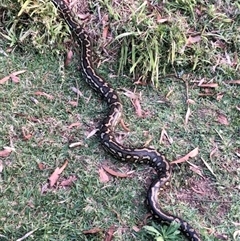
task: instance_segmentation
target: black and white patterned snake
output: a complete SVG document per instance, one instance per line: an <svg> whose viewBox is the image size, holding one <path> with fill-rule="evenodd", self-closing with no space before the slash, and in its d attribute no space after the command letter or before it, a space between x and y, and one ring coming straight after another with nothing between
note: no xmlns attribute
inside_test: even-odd
<svg viewBox="0 0 240 241"><path fill-rule="evenodd" d="M91 60L91 53L90 40L88 34L84 31L83 27L79 25L72 15L70 10L63 0L51 0L60 12L74 35L78 44L80 47L80 62L83 75L91 88L101 95L108 105L108 112L106 116L103 120L99 128L98 133L103 148L117 159L124 161L128 161L136 163L144 163L149 165L155 169L157 173L157 179L152 182L147 193L147 202L152 214L155 219L169 223L174 222L178 223L182 232L192 241L202 241L193 227L191 227L189 223L178 217L164 211L160 206L158 200L158 193L161 188L168 183L171 177L171 167L168 161L156 149L144 147L142 148L127 148L117 142L114 136L114 130L121 117L123 108L117 92L101 77L94 70Z"/></svg>

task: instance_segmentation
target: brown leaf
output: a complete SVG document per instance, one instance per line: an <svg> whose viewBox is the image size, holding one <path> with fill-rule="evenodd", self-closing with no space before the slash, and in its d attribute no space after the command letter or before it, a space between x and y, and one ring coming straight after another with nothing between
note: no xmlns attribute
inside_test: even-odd
<svg viewBox="0 0 240 241"><path fill-rule="evenodd" d="M127 173L117 172L108 167L104 165L102 165L102 168L107 172L113 176L118 177L125 178L129 176L131 174Z"/></svg>
<svg viewBox="0 0 240 241"><path fill-rule="evenodd" d="M27 71L25 70L19 70L21 71L17 71L10 74L11 75L15 75L16 76L25 72Z"/></svg>
<svg viewBox="0 0 240 241"><path fill-rule="evenodd" d="M51 100L55 98L53 96L48 94L44 92L38 91L37 91L33 94L37 95L44 96Z"/></svg>
<svg viewBox="0 0 240 241"><path fill-rule="evenodd" d="M140 230L140 228L136 226L133 226L132 228L135 232L139 232Z"/></svg>
<svg viewBox="0 0 240 241"><path fill-rule="evenodd" d="M192 158L198 155L199 149L198 151L198 147L196 148L183 157L177 160L171 162L171 166L173 164L175 164L186 162L189 158Z"/></svg>
<svg viewBox="0 0 240 241"><path fill-rule="evenodd" d="M10 76L7 76L5 77L0 80L0 84L3 84L10 79Z"/></svg>
<svg viewBox="0 0 240 241"><path fill-rule="evenodd" d="M240 84L240 80L233 80L231 81L226 82L229 84Z"/></svg>
<svg viewBox="0 0 240 241"><path fill-rule="evenodd" d="M224 125L229 125L229 123L227 117L224 115L219 113L217 118L218 122Z"/></svg>
<svg viewBox="0 0 240 241"><path fill-rule="evenodd" d="M157 17L157 23L164 23L170 21L166 18L162 18L160 14L158 14Z"/></svg>
<svg viewBox="0 0 240 241"><path fill-rule="evenodd" d="M76 107L78 106L78 102L76 101L69 101L68 103L73 106Z"/></svg>
<svg viewBox="0 0 240 241"><path fill-rule="evenodd" d="M95 135L98 131L98 129L94 129L89 133L88 133L86 138L88 139L89 138Z"/></svg>
<svg viewBox="0 0 240 241"><path fill-rule="evenodd" d="M162 144L164 139L164 137L166 137L169 143L172 144L173 143L173 139L170 137L169 136L166 130L163 128L161 132L160 141L159 139L160 144Z"/></svg>
<svg viewBox="0 0 240 241"><path fill-rule="evenodd" d="M1 160L0 161L0 173L2 173L3 168L3 164Z"/></svg>
<svg viewBox="0 0 240 241"><path fill-rule="evenodd" d="M120 122L120 124L123 129L127 132L130 132L130 130L126 124L125 123L123 119L121 117Z"/></svg>
<svg viewBox="0 0 240 241"><path fill-rule="evenodd" d="M77 179L77 177L75 176L69 176L68 178L62 181L61 180L60 186L71 186Z"/></svg>
<svg viewBox="0 0 240 241"><path fill-rule="evenodd" d="M17 71L12 73L5 77L0 80L0 84L2 84L9 80L11 78L13 82L17 83L19 82L19 78L16 76L23 73L27 71L25 70L19 70L21 71Z"/></svg>
<svg viewBox="0 0 240 241"><path fill-rule="evenodd" d="M28 134L23 136L23 140L27 141L27 140L31 139L32 135L33 134Z"/></svg>
<svg viewBox="0 0 240 241"><path fill-rule="evenodd" d="M85 230L84 229L83 234L95 234L103 231L101 230L103 229L101 229L97 227L87 230Z"/></svg>
<svg viewBox="0 0 240 241"><path fill-rule="evenodd" d="M82 125L81 124L80 122L77 122L73 123L67 127L70 129L74 127L78 127Z"/></svg>
<svg viewBox="0 0 240 241"><path fill-rule="evenodd" d="M22 130L23 140L25 141L29 140L32 136L32 134L28 133L26 133L26 131L23 127Z"/></svg>
<svg viewBox="0 0 240 241"><path fill-rule="evenodd" d="M15 75L11 74L10 77L12 81L12 82L17 83L19 83L20 79L20 78Z"/></svg>
<svg viewBox="0 0 240 241"><path fill-rule="evenodd" d="M45 164L40 162L39 164L38 162L38 167L40 170L44 170L46 168Z"/></svg>
<svg viewBox="0 0 240 241"><path fill-rule="evenodd" d="M66 167L68 163L67 159L61 168L57 167L50 177L48 179L50 183L50 187L53 187L57 181L59 177L59 176L63 171Z"/></svg>
<svg viewBox="0 0 240 241"><path fill-rule="evenodd" d="M108 25L104 27L102 35L104 41L106 41L108 34L109 30L109 26Z"/></svg>
<svg viewBox="0 0 240 241"><path fill-rule="evenodd" d="M141 101L137 98L138 99L132 99L132 102L134 106L136 113L138 117L143 117L143 113L142 108L140 102Z"/></svg>
<svg viewBox="0 0 240 241"><path fill-rule="evenodd" d="M188 105L187 111L185 117L185 123L183 124L187 125L188 123L189 118L191 113L190 107Z"/></svg>
<svg viewBox="0 0 240 241"><path fill-rule="evenodd" d="M203 88L217 88L218 86L218 84L216 83L207 83L205 84L197 85Z"/></svg>
<svg viewBox="0 0 240 241"><path fill-rule="evenodd" d="M194 36L189 36L189 39L188 37L186 45L188 45L188 46L201 41L201 35L198 35Z"/></svg>
<svg viewBox="0 0 240 241"><path fill-rule="evenodd" d="M195 104L195 101L191 99L187 99L187 103L190 104Z"/></svg>
<svg viewBox="0 0 240 241"><path fill-rule="evenodd" d="M218 150L218 147L216 145L210 153L210 159L213 157Z"/></svg>
<svg viewBox="0 0 240 241"><path fill-rule="evenodd" d="M70 64L72 60L73 54L72 50L69 50L67 53L64 65L66 66L64 67L66 67Z"/></svg>
<svg viewBox="0 0 240 241"><path fill-rule="evenodd" d="M216 97L217 100L219 101L223 98L224 94L225 93L218 93Z"/></svg>
<svg viewBox="0 0 240 241"><path fill-rule="evenodd" d="M111 241L113 238L113 234L115 230L115 228L116 227L112 226L106 231L106 233L104 241Z"/></svg>
<svg viewBox="0 0 240 241"><path fill-rule="evenodd" d="M194 166L190 166L190 170L191 170L195 173L202 177L203 177L202 170L201 172L200 168Z"/></svg>
<svg viewBox="0 0 240 241"><path fill-rule="evenodd" d="M102 167L98 169L100 170L98 171L99 173L99 178L100 182L105 183L109 181L109 177L108 176Z"/></svg>
<svg viewBox="0 0 240 241"><path fill-rule="evenodd" d="M139 117L143 117L143 113L140 102L139 95L138 95L135 93L131 91L124 88L123 90L125 91L124 93L128 98L129 96L130 100L134 107L137 115Z"/></svg>
<svg viewBox="0 0 240 241"><path fill-rule="evenodd" d="M10 148L6 148L8 147L4 148L4 150L0 151L0 157L5 157L9 156L12 151L12 149Z"/></svg>
<svg viewBox="0 0 240 241"><path fill-rule="evenodd" d="M69 144L70 149L71 148L74 148L78 146L83 146L84 145L82 141L78 141L80 142L76 142Z"/></svg>

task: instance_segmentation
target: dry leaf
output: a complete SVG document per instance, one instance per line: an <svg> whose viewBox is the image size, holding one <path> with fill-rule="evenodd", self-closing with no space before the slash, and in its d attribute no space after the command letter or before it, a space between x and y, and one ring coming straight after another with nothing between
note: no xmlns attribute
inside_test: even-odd
<svg viewBox="0 0 240 241"><path fill-rule="evenodd" d="M109 27L110 26L106 25L103 30L102 37L104 41L105 42L107 38L109 30Z"/></svg>
<svg viewBox="0 0 240 241"><path fill-rule="evenodd" d="M213 170L209 164L201 157L201 159L204 163L205 165L212 174L212 175L216 177L215 172L214 174Z"/></svg>
<svg viewBox="0 0 240 241"><path fill-rule="evenodd" d="M10 77L12 81L12 82L17 83L19 83L20 79L20 78L15 75L11 74Z"/></svg>
<svg viewBox="0 0 240 241"><path fill-rule="evenodd" d="M210 153L210 159L213 157L218 150L218 147L216 145Z"/></svg>
<svg viewBox="0 0 240 241"><path fill-rule="evenodd" d="M77 122L73 123L67 127L70 129L74 127L78 127L82 125L81 124L80 122Z"/></svg>
<svg viewBox="0 0 240 241"><path fill-rule="evenodd" d="M88 230L85 230L84 229L83 234L95 234L103 231L102 230L102 229L96 227Z"/></svg>
<svg viewBox="0 0 240 241"><path fill-rule="evenodd" d="M5 77L0 80L0 84L2 84L9 80L10 78L10 76L7 76Z"/></svg>
<svg viewBox="0 0 240 241"><path fill-rule="evenodd" d="M201 36L199 35L195 35L197 36L189 36L189 39L188 37L186 45L188 45L188 46L201 41Z"/></svg>
<svg viewBox="0 0 240 241"><path fill-rule="evenodd" d="M23 140L25 141L29 140L32 136L33 135L28 133L28 135L23 127L22 130Z"/></svg>
<svg viewBox="0 0 240 241"><path fill-rule="evenodd" d="M190 104L195 104L195 101L191 99L187 99L187 103Z"/></svg>
<svg viewBox="0 0 240 241"><path fill-rule="evenodd" d="M72 50L69 50L67 53L66 58L64 64L65 68L66 67L70 64L72 60L73 54Z"/></svg>
<svg viewBox="0 0 240 241"><path fill-rule="evenodd" d="M50 177L48 179L50 183L50 187L53 187L57 181L59 177L59 176L63 171L66 167L68 163L67 159L61 168L57 167Z"/></svg>
<svg viewBox="0 0 240 241"><path fill-rule="evenodd" d="M23 73L27 71L25 70L21 70L19 71L14 72L9 75L5 77L0 80L0 84L2 84L9 80L11 78L13 82L17 83L19 82L19 78L16 76Z"/></svg>
<svg viewBox="0 0 240 241"><path fill-rule="evenodd" d="M174 143L173 142L173 139L170 137L168 135L165 129L163 128L161 132L160 140L159 141L161 145L163 142L163 140L164 136L165 136L170 144Z"/></svg>
<svg viewBox="0 0 240 241"><path fill-rule="evenodd" d="M203 88L217 88L218 86L218 84L216 83L207 83L205 84L204 84L199 85L201 84L197 85Z"/></svg>
<svg viewBox="0 0 240 241"><path fill-rule="evenodd" d="M9 156L12 151L12 148L5 147L4 150L0 151L0 157L5 157Z"/></svg>
<svg viewBox="0 0 240 241"><path fill-rule="evenodd" d="M224 94L225 93L218 93L216 97L217 100L219 101L223 98Z"/></svg>
<svg viewBox="0 0 240 241"><path fill-rule="evenodd" d="M73 106L76 107L78 106L78 102L76 101L69 101L68 103Z"/></svg>
<svg viewBox="0 0 240 241"><path fill-rule="evenodd" d="M103 169L107 172L113 176L118 177L124 178L129 176L129 173L127 173L117 172L108 167L104 165L102 165Z"/></svg>
<svg viewBox="0 0 240 241"><path fill-rule="evenodd" d="M51 100L55 98L53 96L48 94L44 92L38 91L37 91L33 94L37 95L44 96L49 99Z"/></svg>
<svg viewBox="0 0 240 241"><path fill-rule="evenodd" d="M34 104L38 104L40 102L38 100L32 97L30 97L30 99Z"/></svg>
<svg viewBox="0 0 240 241"><path fill-rule="evenodd" d="M124 93L128 98L129 96L130 100L134 107L137 115L139 117L143 117L143 112L141 107L139 95L138 95L135 93L124 88L123 90L125 91Z"/></svg>
<svg viewBox="0 0 240 241"><path fill-rule="evenodd" d="M22 241L33 234L34 232L38 230L38 228L35 229L27 233L22 237L16 240L17 241Z"/></svg>
<svg viewBox="0 0 240 241"><path fill-rule="evenodd" d="M79 146L83 146L84 145L82 141L78 141L80 142L75 142L70 144L69 147L72 148Z"/></svg>
<svg viewBox="0 0 240 241"><path fill-rule="evenodd" d="M190 170L191 170L195 173L202 177L204 177L201 170L197 167L197 168L194 166L190 166Z"/></svg>
<svg viewBox="0 0 240 241"><path fill-rule="evenodd" d="M130 132L130 130L126 124L125 123L123 119L121 117L120 122L120 124L123 129L127 132Z"/></svg>
<svg viewBox="0 0 240 241"><path fill-rule="evenodd" d="M133 99L132 102L134 106L136 113L138 117L143 117L143 115L141 105L139 99Z"/></svg>
<svg viewBox="0 0 240 241"><path fill-rule="evenodd" d="M175 164L186 162L189 158L192 158L198 155L199 151L198 147L196 148L183 157L177 160L171 162L171 166L173 164Z"/></svg>
<svg viewBox="0 0 240 241"><path fill-rule="evenodd" d="M226 116L222 114L218 114L217 121L218 119L218 122L224 125L229 125L229 124L228 120Z"/></svg>
<svg viewBox="0 0 240 241"><path fill-rule="evenodd" d="M28 119L33 122L41 123L39 122L41 122L38 118L34 117L29 117Z"/></svg>
<svg viewBox="0 0 240 241"><path fill-rule="evenodd" d="M161 18L161 17L159 14L157 17L157 23L164 23L170 21L166 18Z"/></svg>
<svg viewBox="0 0 240 241"><path fill-rule="evenodd" d="M0 174L2 172L3 168L3 164L1 160L0 161Z"/></svg>
<svg viewBox="0 0 240 241"><path fill-rule="evenodd" d="M231 81L226 82L229 84L240 84L240 80L233 80Z"/></svg>
<svg viewBox="0 0 240 241"><path fill-rule="evenodd" d="M112 226L106 231L106 233L104 241L111 241L113 238L113 234L115 230L115 228L116 227Z"/></svg>
<svg viewBox="0 0 240 241"><path fill-rule="evenodd" d="M167 99L171 96L174 91L174 89L170 89L168 93L166 94L165 98Z"/></svg>
<svg viewBox="0 0 240 241"><path fill-rule="evenodd" d="M61 180L60 186L71 186L77 179L77 177L75 176L71 176L66 179L62 181Z"/></svg>
<svg viewBox="0 0 240 241"><path fill-rule="evenodd" d="M27 71L25 70L19 70L21 71L17 71L10 74L11 75L15 75L16 76L25 72Z"/></svg>
<svg viewBox="0 0 240 241"><path fill-rule="evenodd" d="M44 163L38 163L38 167L40 170L44 170L46 168Z"/></svg>
<svg viewBox="0 0 240 241"><path fill-rule="evenodd" d="M106 38L107 39L109 27L109 18L108 14L104 14L102 18L102 26L104 26L104 27L103 31L102 36L105 42Z"/></svg>
<svg viewBox="0 0 240 241"><path fill-rule="evenodd" d="M75 87L71 87L71 90L79 96L82 97L84 96L82 92L77 88Z"/></svg>
<svg viewBox="0 0 240 241"><path fill-rule="evenodd" d="M99 173L99 178L100 182L105 183L109 181L109 177L108 176L102 167L98 169L100 170L98 171Z"/></svg>
<svg viewBox="0 0 240 241"><path fill-rule="evenodd" d="M185 118L185 123L183 124L187 125L188 123L189 118L191 113L190 107L188 106Z"/></svg>
<svg viewBox="0 0 240 241"><path fill-rule="evenodd" d="M95 135L99 130L100 129L93 129L87 136L86 138L88 139L89 138Z"/></svg>
<svg viewBox="0 0 240 241"><path fill-rule="evenodd" d="M42 184L41 190L41 194L45 193L49 190L48 186L49 188L49 183L48 182L46 183L43 185Z"/></svg>
<svg viewBox="0 0 240 241"><path fill-rule="evenodd" d="M135 232L139 232L140 230L140 228L136 226L133 226L132 228Z"/></svg>

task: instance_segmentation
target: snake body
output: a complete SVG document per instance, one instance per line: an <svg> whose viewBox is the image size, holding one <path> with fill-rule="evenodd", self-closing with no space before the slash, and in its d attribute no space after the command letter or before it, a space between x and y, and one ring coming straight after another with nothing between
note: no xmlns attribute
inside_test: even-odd
<svg viewBox="0 0 240 241"><path fill-rule="evenodd" d="M80 62L83 74L87 82L95 91L101 95L108 105L108 112L101 124L98 132L101 143L104 149L118 159L124 161L128 161L148 164L156 170L158 177L157 179L153 181L148 190L147 195L147 202L154 217L159 220L170 223L174 221L180 225L180 229L188 236L190 241L201 241L201 240L194 228L191 227L186 221L171 214L166 213L160 206L158 202L158 191L170 180L171 174L171 167L167 160L159 152L152 148L127 148L117 142L114 136L114 129L121 117L123 108L117 92L102 78L95 72L91 62L91 55L90 40L88 35L84 30L74 19L71 14L71 11L63 0L51 0L55 6L59 9L63 17L71 30L75 35L77 42L81 49L80 54Z"/></svg>

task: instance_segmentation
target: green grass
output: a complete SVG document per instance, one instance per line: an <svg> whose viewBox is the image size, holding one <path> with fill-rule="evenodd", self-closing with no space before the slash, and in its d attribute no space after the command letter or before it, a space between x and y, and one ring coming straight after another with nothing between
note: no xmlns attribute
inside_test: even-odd
<svg viewBox="0 0 240 241"><path fill-rule="evenodd" d="M40 55L31 50L27 52L16 52L7 56L1 55L1 78L14 71L26 69L25 73L20 75L20 84L15 84L9 81L0 86L1 106L0 113L1 149L6 146L11 146L15 150L8 158L2 158L3 168L1 175L1 201L0 205L1 229L2 240L15 240L23 236L29 231L37 229L29 239L40 240L104 240L104 231L95 235L83 235L82 231L97 227L106 230L113 224L116 229L114 236L116 240L146 240L146 232L135 233L132 228L141 224L146 213L143 201L152 175L148 167L115 162L111 166L123 170L135 170L133 177L124 179L112 178L110 182L105 184L100 183L97 170L103 161L113 159L104 153L96 138L86 139L87 134L95 128L105 113L105 106L97 96L92 93L76 71L77 62L72 63L71 67L63 71L59 68L63 65L63 57L58 58L50 54ZM120 91L124 106L125 121L130 125L131 131L127 141L128 145L143 144L152 136L152 145L164 152L168 159L172 160L184 155L198 146L201 152L192 162L201 169L204 179L190 170L187 163L175 168L171 189L161 195L160 199L166 209L184 218L200 231L205 240L217 240L216 235L227 235L231 240L237 227L233 224L239 222L239 159L236 154L239 150L239 113L236 108L239 102L237 85L220 85L219 92L225 91L222 100L199 98L199 88L191 85L188 91L195 104L191 106L192 112L188 125L184 127L184 119L186 112L186 92L185 85L175 79L167 78L161 85L161 90L157 92L149 87L137 87L137 91L142 93L142 108L149 111L150 116L143 119L137 118L127 98ZM62 165L66 159L70 162L62 176L68 178L71 174L78 177L74 185L66 189L58 188L49 189L46 193L41 194L41 188L55 168ZM160 146L159 141L161 128L165 128L168 134L173 140L172 146L166 142ZM78 86L84 96L79 99L78 107L72 107L68 102L77 99L76 94L71 91L72 86ZM127 80L108 78L116 89L127 85ZM229 121L229 126L221 125L217 120L217 113L225 114ZM33 94L37 91L42 91L54 96L53 100ZM67 148L70 142L83 141L83 146L72 149ZM33 136L27 141L23 141L22 129ZM81 127L68 129L69 124L80 121ZM215 173L214 177L200 158L205 160ZM209 155L214 146L219 149L210 160ZM39 171L38 165L41 161L47 168ZM205 194L198 194L191 190L192 186ZM165 96L171 88L173 91L166 102ZM38 105L30 100L33 98L38 99ZM32 121L31 117L38 118L37 122ZM106 75L105 68L101 69ZM147 136L143 131L148 131Z"/></svg>
<svg viewBox="0 0 240 241"><path fill-rule="evenodd" d="M177 77L193 72L199 78L203 75L209 78L220 75L225 79L235 79L239 77L239 64L240 38L239 34L240 14L240 7L238 1L221 1L217 2L201 0L162 1L135 1L131 5L128 0L114 0L88 1L80 0L78 6L72 7L72 12L82 20L86 17L82 22L92 39L99 56L103 56L117 65L117 74L127 74L134 81L146 83L151 82L155 87L159 87L159 76L175 73ZM58 19L56 10L49 1L4 0L0 10L0 14L3 24L1 35L11 47L23 47L31 45L40 52L45 52L49 49L58 52L63 42L68 46L69 42L68 28Z"/></svg>
<svg viewBox="0 0 240 241"><path fill-rule="evenodd" d="M35 231L25 240L104 240L106 231L113 225L115 229L114 240L151 240L145 229L141 229L147 209L144 204L146 193L154 173L148 166L119 162L105 153L95 137L85 139L89 133L95 129L106 113L106 106L97 95L92 92L78 73L78 60L76 55L70 67L64 70L64 56L51 54L47 48L42 55L31 44L12 50L4 37L0 37L0 79L15 71L26 70L20 77L20 82L16 84L9 81L0 86L0 150L7 146L15 149L10 156L0 158L3 169L0 173L0 240L17 240L30 231ZM144 118L138 118L129 100L121 88L134 89L128 77L114 77L116 66L105 63L100 66L99 72L118 90L124 106L124 121L129 124L130 132L124 140L126 145L137 146L144 144L147 140L152 139L151 145L163 152L169 160L175 160L199 146L199 155L190 161L199 167L202 177L192 170L189 164L185 163L174 167L171 187L160 195L159 200L165 209L189 221L200 233L205 241L221 240L224 236L227 240L234 240L234 235L239 229L240 200L239 195L239 150L240 146L239 129L240 124L239 105L239 85L228 84L228 80L240 78L238 71L240 62L233 68L220 68L211 74L211 64L199 47L199 54L202 62L207 61L210 68L205 69L196 65L196 70L190 74L183 72L180 80L171 75L159 79L159 89L155 90L150 86L136 86L136 92L142 94L141 107L149 114ZM62 166L66 159L69 163L60 178L76 176L77 180L72 186L64 188L59 187L49 188L43 193L41 191L48 178L57 166ZM112 168L125 172L135 170L131 177L123 179L112 177L108 183L100 183L98 171L102 163L106 163ZM174 227L168 227L149 221L148 225L159 229L165 240L185 240L182 234L171 233ZM214 96L201 97L200 93L207 93L205 88L201 88L197 85L204 77L207 82L218 83L218 88L213 89ZM187 125L183 125L187 109L187 99L193 100L195 104L190 104L191 114ZM172 140L171 145L165 138L162 145L159 141L163 127ZM237 25L232 24L230 39L238 39ZM41 91L53 96L52 100L36 95L35 91ZM84 235L83 231L95 228L102 229L99 233ZM83 145L76 148L69 148L69 144L82 140ZM84 96L78 96L71 90L72 87L78 87ZM220 116L225 116L230 124L224 125L219 122ZM29 140L24 140L23 132L33 135ZM80 122L81 126L68 129L70 124ZM78 100L78 107L73 107L69 102ZM172 3L167 11L175 11L176 6ZM37 165L42 162L46 167L41 171ZM216 59L218 52L209 52ZM133 230L136 226L142 230L138 233ZM193 10L187 7L188 14ZM221 100L216 98L223 94ZM209 156L215 148L214 154ZM222 38L215 36L217 40ZM240 44L235 42L236 47Z"/></svg>

